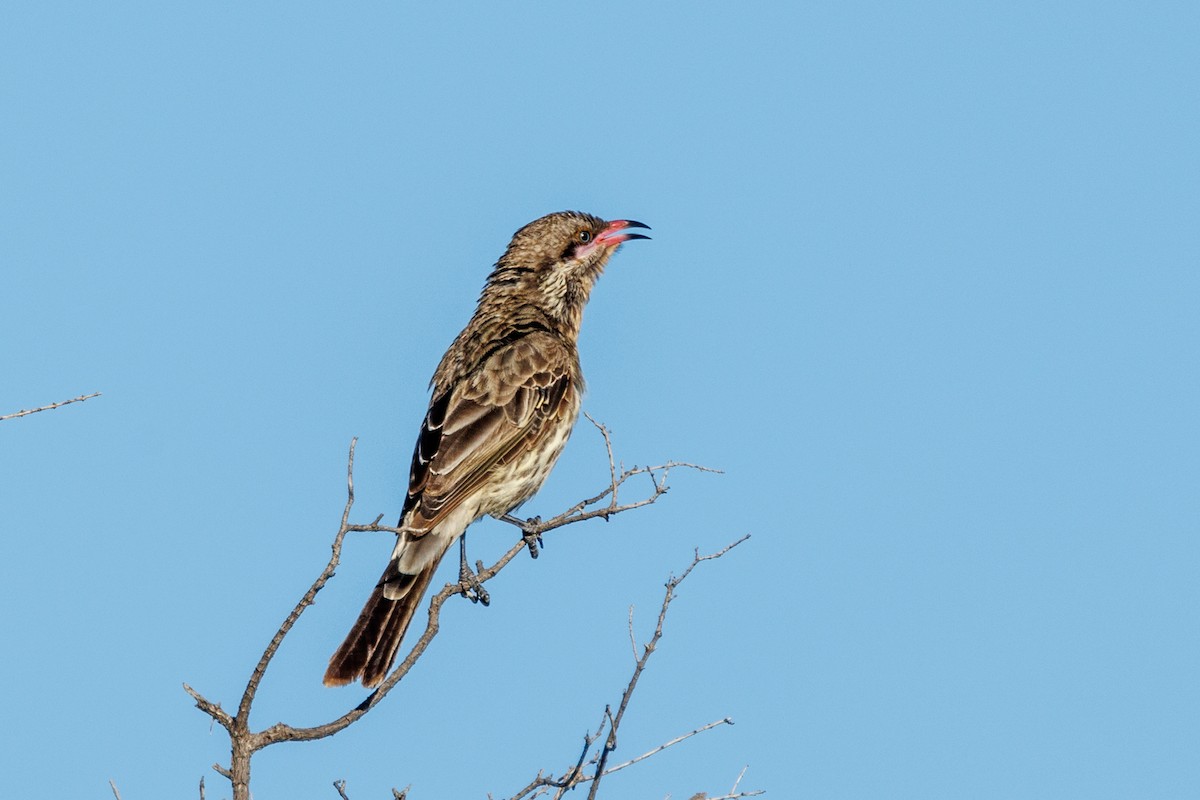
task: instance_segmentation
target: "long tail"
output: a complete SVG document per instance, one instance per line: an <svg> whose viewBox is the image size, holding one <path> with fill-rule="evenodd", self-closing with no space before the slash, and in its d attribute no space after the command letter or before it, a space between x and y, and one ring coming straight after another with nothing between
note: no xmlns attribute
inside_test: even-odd
<svg viewBox="0 0 1200 800"><path fill-rule="evenodd" d="M391 560L347 637L331 658L322 682L327 686L342 686L361 678L363 686L374 687L384 680L394 660L402 640L415 612L420 604L440 560L440 555L412 575L400 572L398 557Z"/></svg>

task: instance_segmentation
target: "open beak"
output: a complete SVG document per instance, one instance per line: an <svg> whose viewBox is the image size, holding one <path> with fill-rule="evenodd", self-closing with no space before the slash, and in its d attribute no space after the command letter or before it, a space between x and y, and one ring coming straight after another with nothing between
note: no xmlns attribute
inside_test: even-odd
<svg viewBox="0 0 1200 800"><path fill-rule="evenodd" d="M595 237L594 244L603 247L615 247L623 242L635 239L648 239L651 237L638 233L625 232L630 228L639 228L649 230L649 226L637 221L629 220L615 220L608 223L602 231Z"/></svg>

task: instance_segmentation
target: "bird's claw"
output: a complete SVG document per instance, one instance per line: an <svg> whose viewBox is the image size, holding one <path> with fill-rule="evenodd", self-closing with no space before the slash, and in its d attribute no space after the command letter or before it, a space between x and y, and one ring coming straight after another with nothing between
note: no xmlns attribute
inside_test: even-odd
<svg viewBox="0 0 1200 800"><path fill-rule="evenodd" d="M483 564L477 561L477 571L472 571L467 562L466 545L466 536L465 531L460 540L460 573L459 577L460 595L474 603L482 602L487 607L490 603L490 597L477 576L483 571Z"/></svg>
<svg viewBox="0 0 1200 800"><path fill-rule="evenodd" d="M476 575L464 561L460 565L460 572L459 581L460 595L474 603L481 603L485 606L490 605L490 596Z"/></svg>
<svg viewBox="0 0 1200 800"><path fill-rule="evenodd" d="M540 534L534 531L536 525L540 523L541 519L536 517L527 521L522 528L522 539L530 554L531 558L536 559L539 554L539 547L544 547L544 543Z"/></svg>
<svg viewBox="0 0 1200 800"><path fill-rule="evenodd" d="M542 519L538 516L523 520L510 513L501 515L500 519L516 526L522 531L522 539L532 558L537 559L539 552L539 547L545 547L539 529Z"/></svg>

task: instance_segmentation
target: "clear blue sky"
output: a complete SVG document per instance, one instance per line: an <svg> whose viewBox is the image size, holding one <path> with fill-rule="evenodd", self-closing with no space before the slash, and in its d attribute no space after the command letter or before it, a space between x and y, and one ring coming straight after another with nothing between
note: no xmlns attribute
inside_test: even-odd
<svg viewBox="0 0 1200 800"><path fill-rule="evenodd" d="M623 247L596 290L584 324L585 410L609 425L626 464L686 459L726 470L723 476L679 473L660 506L555 534L537 563L523 558L491 585L491 608L451 602L432 652L382 707L332 741L272 748L255 758L255 796L332 798L337 777L361 800L413 783L413 800L511 795L540 769L562 770L628 678L627 606L646 636L668 573L749 531L753 540L686 583L627 721L617 755L627 757L724 715L736 721L610 780L610 798L721 792L748 763L745 785L780 797L1167 798L1200 796L1200 377L1199 9L1195 3L258 4L10 4L0 31L0 414L99 390L98 400L0 424L0 524L4 532L0 771L29 798L106 797L111 777L127 800L192 796L202 773L214 798L229 791L208 765L228 758L225 738L181 691L184 680L230 708L273 629L323 564L343 504L346 446L359 436L357 519L395 518L429 377L514 229L564 207L649 222L655 240ZM353 538L341 571L283 648L261 692L254 722L321 723L359 702L360 689L325 690L319 677L388 555L387 536ZM607 470L598 436L582 426L530 513L552 513L602 486ZM479 558L505 549L514 531L488 520L471 537Z"/></svg>

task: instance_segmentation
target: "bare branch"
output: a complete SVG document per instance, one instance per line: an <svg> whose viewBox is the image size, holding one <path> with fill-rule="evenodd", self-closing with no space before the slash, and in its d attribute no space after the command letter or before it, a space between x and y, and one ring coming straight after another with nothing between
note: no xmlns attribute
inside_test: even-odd
<svg viewBox="0 0 1200 800"><path fill-rule="evenodd" d="M205 698L185 682L182 687L196 702L196 706L210 716L218 723L228 730L232 730L233 720L228 713L223 710L219 703L213 703Z"/></svg>
<svg viewBox="0 0 1200 800"><path fill-rule="evenodd" d="M109 783L110 787L115 797L115 800L122 800L121 796L114 781L110 778Z"/></svg>
<svg viewBox="0 0 1200 800"><path fill-rule="evenodd" d="M357 436L350 443L347 470L347 501L344 507L341 525L332 545L330 558L326 566L275 633L255 668L239 705L237 718L240 724L247 729L250 708L259 685L270 662L284 639L306 608L312 605L317 595L333 575L339 562L343 541L349 529L348 520L354 500L353 467Z"/></svg>
<svg viewBox="0 0 1200 800"><path fill-rule="evenodd" d="M333 785L342 800L349 800L349 799L345 791L346 781L342 779L333 781Z"/></svg>
<svg viewBox="0 0 1200 800"><path fill-rule="evenodd" d="M610 433L609 429L604 425L598 422L586 412L582 413L599 431L604 440L608 459L613 492L613 503L617 502L617 489L619 485L617 478L617 470L614 457Z"/></svg>
<svg viewBox="0 0 1200 800"><path fill-rule="evenodd" d="M608 768L604 774L611 774L644 760L691 737L721 725L734 725L733 719L727 717L707 724L662 744L643 754L620 764Z"/></svg>
<svg viewBox="0 0 1200 800"><path fill-rule="evenodd" d="M400 529L381 525L382 514L366 525L349 523L355 498L353 472L357 438L350 445L347 466L347 498L326 566L277 629L252 672L234 716L184 683L184 687L200 709L230 733L232 758L228 770L216 764L213 768L232 782L234 800L248 800L251 755L264 747L283 741L309 741L330 736L346 728L374 708L408 673L439 633L441 608L448 598L462 591L462 582L448 583L429 599L427 626L408 652L382 684L356 706L327 724L299 728L280 721L255 734L249 727L250 710L257 691L272 660L285 637L335 573L346 534L353 532L384 532L398 535ZM604 518L653 503L667 491L667 478L671 469L679 466L713 473L717 470L683 462L670 462L652 467L636 467L618 472L608 430L593 420L604 439L610 467L610 485L595 496L548 520L517 521L525 535L488 568L478 561L475 579L480 586L497 575L526 547L529 540L560 527L596 517ZM639 659L631 631L637 668L615 717L609 709L595 734L585 735L584 748L576 765L559 781L540 775L521 796L533 793L535 797L555 788L561 792L589 780L595 785L604 773L604 758L615 746L615 735L634 685L661 632L661 614L657 633ZM649 474L654 491L646 498L623 504L617 502L618 490L631 476ZM588 754L607 726L608 738L602 750L588 761ZM674 584L669 583L669 597L674 587L695 567L695 561ZM594 765L600 763L593 776L584 776L585 765ZM700 560L720 557L727 549ZM344 784L334 786L344 793ZM408 789L393 794L402 797Z"/></svg>
<svg viewBox="0 0 1200 800"><path fill-rule="evenodd" d="M614 716L610 706L606 706L604 718L594 734L585 735L584 748L575 764L565 772L563 778L557 778L540 771L530 783L512 796L511 800L522 800L536 797L548 788L558 788L554 798L560 798L567 791L585 783L591 783L588 800L594 800L601 780L605 776L644 760L691 737L722 725L733 725L732 719L726 718L712 722L673 739L641 755L614 766L607 766L608 755L617 747L617 733L640 677L663 634L664 622L670 605L676 595L676 589L701 562L719 558L751 537L746 535L715 553L703 556L696 550L693 560L678 578L671 576L665 584L666 591L660 609L654 633L638 655L632 624L633 612L631 607L629 618L630 640L634 647L635 667ZM587 758L592 747L607 727L608 734L600 751ZM583 774L584 764L596 765L591 774Z"/></svg>
<svg viewBox="0 0 1200 800"><path fill-rule="evenodd" d="M6 415L0 416L1 421L22 417L41 412L56 409L73 403L82 402L95 397L101 396L102 392L95 392L93 393L79 396L68 400L26 410L22 410L12 413Z"/></svg>
<svg viewBox="0 0 1200 800"><path fill-rule="evenodd" d="M702 557L697 549L692 563L684 571L679 578L670 577L666 584L666 590L659 614L655 631L650 640L643 648L643 653L636 665L632 676L624 692L616 715L610 725L609 737L601 751L594 778L589 791L588 800L595 800L601 780L607 774L605 769L609 754L615 750L617 745L616 735L642 672L663 634L663 627L669 607L675 596L675 590L691 573L696 566L703 561L719 558L749 538L749 533L716 553Z"/></svg>
<svg viewBox="0 0 1200 800"><path fill-rule="evenodd" d="M462 591L462 584L455 582L446 585L430 599L427 626L407 655L393 670L392 674L357 706L331 722L321 725L301 728L278 722L256 735L255 750L282 741L309 741L333 735L356 721L377 705L407 674L426 650L439 631L441 608L448 598ZM533 521L525 530L527 535L540 535L568 524L599 516L606 517L652 503L666 492L665 476L672 467L684 467L710 472L715 470L682 462L669 462L661 466L630 469L615 479L618 486L633 475L658 470L664 473L664 482L655 481L656 493L646 499L623 505L610 504L604 508L583 511L586 506L615 493L612 485L598 495L547 521ZM490 567L478 565L476 580L481 585L494 577L527 547L523 539L516 542ZM349 484L349 498L335 546L340 554L341 539L350 528L347 523L350 506L353 501L352 479ZM337 564L331 559L329 570Z"/></svg>
<svg viewBox="0 0 1200 800"><path fill-rule="evenodd" d="M383 532L398 536L403 532L401 528L381 525L376 522L367 525L355 524L346 526L346 532Z"/></svg>

